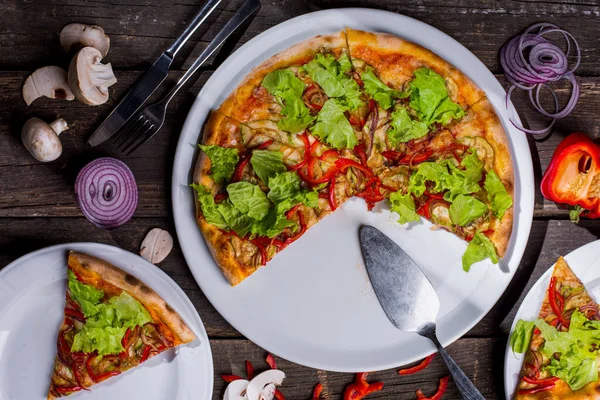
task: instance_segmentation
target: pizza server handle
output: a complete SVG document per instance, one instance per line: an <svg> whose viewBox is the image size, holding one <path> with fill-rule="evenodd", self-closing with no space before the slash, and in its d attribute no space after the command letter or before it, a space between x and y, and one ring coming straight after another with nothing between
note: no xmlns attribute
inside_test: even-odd
<svg viewBox="0 0 600 400"><path fill-rule="evenodd" d="M464 400L486 400L483 396L471 381L444 348L439 341L436 334L436 328L435 323L429 323L417 333L428 338L434 343L439 353L445 362L450 373Z"/></svg>

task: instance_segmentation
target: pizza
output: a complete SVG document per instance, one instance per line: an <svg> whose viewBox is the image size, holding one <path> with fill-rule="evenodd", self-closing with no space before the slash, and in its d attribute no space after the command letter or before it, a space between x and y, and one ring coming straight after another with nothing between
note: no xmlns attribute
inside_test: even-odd
<svg viewBox="0 0 600 400"><path fill-rule="evenodd" d="M192 184L196 194L196 219L212 254L231 285L238 284L299 238L310 228L353 196L363 198L369 211L379 202L387 200L402 224L423 218L469 242L462 264L466 271L476 262L489 258L495 263L505 254L512 229L513 217L513 167L506 134L485 93L460 71L427 49L392 35L347 29L330 35L318 36L295 45L256 66L219 107L213 111L205 126Z"/></svg>
<svg viewBox="0 0 600 400"><path fill-rule="evenodd" d="M82 253L70 252L68 256L68 281L63 320L57 338L57 351L47 398L54 399L84 390L141 364L150 358L171 348L194 340L195 336L178 314L157 294L139 279L102 260Z"/></svg>
<svg viewBox="0 0 600 400"><path fill-rule="evenodd" d="M555 266L537 320L533 321L519 320L511 337L511 345L515 353L525 353L524 361L515 395L517 400L536 399L600 399L600 382L598 382L598 369L600 345L600 318L598 305L590 296L582 283L561 256Z"/></svg>

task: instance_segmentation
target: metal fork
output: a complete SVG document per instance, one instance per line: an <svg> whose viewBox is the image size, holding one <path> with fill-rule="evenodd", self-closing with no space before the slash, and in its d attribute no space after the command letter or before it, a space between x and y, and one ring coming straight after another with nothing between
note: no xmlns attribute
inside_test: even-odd
<svg viewBox="0 0 600 400"><path fill-rule="evenodd" d="M240 8L203 51L177 83L162 99L155 103L148 105L131 118L120 130L114 137L113 142L118 149L127 155L131 154L134 151L140 146L152 138L160 129L164 124L167 106L174 96L189 79L206 61L226 40L231 34L235 31L251 16L260 9L261 5L259 0L247 0Z"/></svg>

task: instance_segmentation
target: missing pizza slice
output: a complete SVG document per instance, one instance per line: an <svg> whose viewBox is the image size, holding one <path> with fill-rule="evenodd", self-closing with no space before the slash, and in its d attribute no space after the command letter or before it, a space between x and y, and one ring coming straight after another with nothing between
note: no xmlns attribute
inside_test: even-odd
<svg viewBox="0 0 600 400"><path fill-rule="evenodd" d="M573 272L562 257L556 263L537 321L518 320L510 341L514 353L526 353L515 395L517 400L534 399L600 399L600 386L598 372L600 345L600 318L598 305L591 297L582 283Z"/></svg>
<svg viewBox="0 0 600 400"><path fill-rule="evenodd" d="M70 252L68 259L68 281L63 321L58 334L56 356L47 399L53 399L65 396L84 390L141 364L150 358L169 349L193 340L195 336L178 314L155 292L138 279L102 260L82 253Z"/></svg>

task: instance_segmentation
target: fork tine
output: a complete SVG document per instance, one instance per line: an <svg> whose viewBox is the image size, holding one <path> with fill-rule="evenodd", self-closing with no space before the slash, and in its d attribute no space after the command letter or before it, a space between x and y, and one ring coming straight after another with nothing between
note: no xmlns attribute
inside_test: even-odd
<svg viewBox="0 0 600 400"><path fill-rule="evenodd" d="M119 145L118 148L123 152L132 144L130 143L137 141L138 137L143 134L146 130L149 123L148 120L142 117L136 126L131 130L128 133Z"/></svg>
<svg viewBox="0 0 600 400"><path fill-rule="evenodd" d="M132 153L139 147L143 144L150 140L152 137L156 135L160 129L160 125L159 127L155 127L153 123L148 130L142 136L142 140L140 141L128 151L127 151L126 155L130 155Z"/></svg>
<svg viewBox="0 0 600 400"><path fill-rule="evenodd" d="M152 130L155 125L150 121L146 120L142 126L144 128L137 132L135 136L132 135L130 139L127 143L122 146L122 150L127 156L133 151L132 147L135 149L146 141L145 137L152 134Z"/></svg>
<svg viewBox="0 0 600 400"><path fill-rule="evenodd" d="M118 149L126 139L130 133L138 127L142 118L142 114L140 114L130 118L119 130L116 134L112 139L113 145Z"/></svg>

